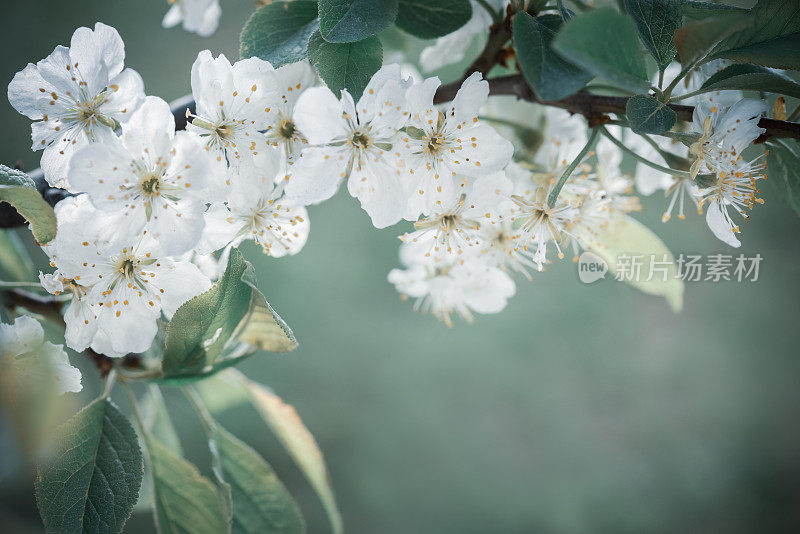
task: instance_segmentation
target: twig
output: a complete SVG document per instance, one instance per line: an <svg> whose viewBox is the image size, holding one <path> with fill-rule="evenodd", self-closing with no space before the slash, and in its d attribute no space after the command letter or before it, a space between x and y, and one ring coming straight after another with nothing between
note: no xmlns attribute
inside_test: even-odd
<svg viewBox="0 0 800 534"><path fill-rule="evenodd" d="M504 62L506 55L504 50L506 44L512 36L512 19L515 11L509 4L505 17L491 26L486 44L483 50L469 67L466 72L464 78L475 72L480 72L485 77L495 65Z"/></svg>
<svg viewBox="0 0 800 534"><path fill-rule="evenodd" d="M567 167L564 171L561 176L548 195L547 200L549 207L554 207L561 190L577 167L593 147L597 140L598 135L602 127L594 127L587 142L580 152Z"/></svg>
<svg viewBox="0 0 800 534"><path fill-rule="evenodd" d="M520 99L548 106L561 108L571 112L581 114L591 121L598 120L598 116L609 113L625 115L628 97L600 95L577 93L557 101L547 102L540 99L527 84L521 75L509 75L488 79L491 95L513 95ZM762 118L757 125L767 130L759 141L765 141L771 137L783 137L800 139L800 123L779 120L767 118ZM441 86L437 92L434 99L435 103L451 102L461 85L459 81ZM683 121L692 121L694 106L668 104L676 113L679 119Z"/></svg>
<svg viewBox="0 0 800 534"><path fill-rule="evenodd" d="M548 106L559 108L585 116L591 126L613 122L606 114L625 114L628 97L577 93L557 101L547 102L540 99L527 84L521 75L507 75L488 80L491 95L512 95L520 99ZM800 123L766 118L761 118L757 126L767 130L754 143L762 143L772 138L787 138L800 139ZM186 127L186 110L194 111L194 102L190 94L171 104L177 131ZM53 205L70 194L64 190L47 186L40 169L29 174L38 184L45 184L39 189L44 198ZM23 225L24 221L9 204L0 203L0 228L11 228ZM441 86L434 97L434 103L443 103L452 101L461 85L462 80ZM671 109L675 111L679 120L692 121L694 106L667 104ZM479 64L477 70L487 67L478 59L473 65Z"/></svg>
<svg viewBox="0 0 800 534"><path fill-rule="evenodd" d="M47 318L53 321L57 324L64 325L61 309L64 303L63 299L52 296L44 296L18 289L10 289L2 292L4 304L11 312L17 308L22 308Z"/></svg>
<svg viewBox="0 0 800 534"><path fill-rule="evenodd" d="M691 176L689 172L673 169L659 165L641 156L629 148L623 143L611 134L603 127L601 127L601 133L619 148L626 153L638 161L658 171L683 179L691 179Z"/></svg>

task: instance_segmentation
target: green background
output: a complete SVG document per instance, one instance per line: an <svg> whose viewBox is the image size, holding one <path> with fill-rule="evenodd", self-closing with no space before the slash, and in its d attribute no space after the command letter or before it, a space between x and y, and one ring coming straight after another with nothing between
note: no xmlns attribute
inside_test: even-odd
<svg viewBox="0 0 800 534"><path fill-rule="evenodd" d="M684 312L674 315L663 301L611 280L583 286L571 261L558 262L529 282L519 278L517 293L504 312L447 328L430 317L414 313L386 281L386 273L396 266L399 228L377 231L346 191L310 210L312 235L299 256L275 260L246 245L243 252L256 266L262 292L294 330L301 347L291 355L257 355L240 367L252 378L264 382L296 408L324 451L347 529L351 533L622 532L780 532L800 529L800 476L798 280L800 222L767 183L766 202L743 227L741 253L764 256L759 282L694 283L687 286ZM222 24L214 37L203 39L180 29L164 30L159 26L167 4L156 1L29 1L3 5L0 79L5 84L29 61L36 61L68 41L75 27L101 21L117 27L126 43L127 63L143 76L147 93L171 100L189 92L189 70L198 51L207 48L237 58L238 31L253 7L244 0L224 0ZM299 501L312 533L328 531L322 508L304 478L252 411L228 413L225 425L263 453ZM0 531L41 531L33 496L32 475L14 462L14 454L3 454L0 484ZM686 222L659 223L664 199L650 198L637 218L654 228L675 253L735 253L711 234L702 219L690 214ZM0 105L0 162L36 168L40 153L30 153L29 121L6 104ZM207 473L210 466L201 427L182 396L169 389L166 394L187 454ZM128 532L153 532L149 512L137 511L129 523ZM86 399L99 390L95 372L82 361Z"/></svg>

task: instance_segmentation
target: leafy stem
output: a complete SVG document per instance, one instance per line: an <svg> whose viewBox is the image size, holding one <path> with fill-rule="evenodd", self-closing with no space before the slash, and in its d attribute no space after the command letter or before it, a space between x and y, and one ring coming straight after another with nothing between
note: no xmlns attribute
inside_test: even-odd
<svg viewBox="0 0 800 534"><path fill-rule="evenodd" d="M629 148L623 143L611 134L603 127L599 127L602 134L623 151L638 161L656 170L680 178L691 179L691 176L689 172L672 169L655 163L641 156Z"/></svg>
<svg viewBox="0 0 800 534"><path fill-rule="evenodd" d="M552 207L555 205L561 190L576 168L596 143L598 136L602 127L595 127L592 130L588 140L580 152L567 167L551 190L547 198L548 205Z"/></svg>

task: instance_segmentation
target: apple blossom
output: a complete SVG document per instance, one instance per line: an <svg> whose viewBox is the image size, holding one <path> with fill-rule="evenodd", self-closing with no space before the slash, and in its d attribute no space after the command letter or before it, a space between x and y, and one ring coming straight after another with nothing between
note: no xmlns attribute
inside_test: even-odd
<svg viewBox="0 0 800 534"><path fill-rule="evenodd" d="M74 33L69 47L59 46L46 58L34 65L29 63L25 69L17 73L8 87L9 102L17 111L35 121L32 125L33 150L44 150L40 163L46 179L51 186L72 189L67 179L68 164L73 154L87 144L112 138L119 123L124 122L136 109L144 98L143 83L138 73L129 68L124 68L124 43L114 28L98 22L93 30L85 27L78 28Z"/></svg>
<svg viewBox="0 0 800 534"><path fill-rule="evenodd" d="M147 97L144 103L123 126L121 137L90 145L77 152L71 161L69 177L73 186L87 193L95 207L103 210L129 213L128 223L118 231L121 235L132 239L145 228L157 239L167 254L176 255L192 249L199 240L204 225L203 216L206 206L206 186L210 185L214 178L208 156L194 136L184 132L175 133L174 118L167 103L156 97Z"/></svg>
<svg viewBox="0 0 800 534"><path fill-rule="evenodd" d="M196 105L196 112L187 128L189 132L199 136L205 148L221 168L248 163L253 156L270 148L262 132L269 125L269 113L275 99L275 76L272 64L257 58L250 58L231 64L222 53L215 59L209 50L200 51L191 69L191 86ZM224 171L217 171L219 185L226 186Z"/></svg>
<svg viewBox="0 0 800 534"><path fill-rule="evenodd" d="M275 158L264 155L254 156L253 166L245 166L232 171L231 185L226 204L216 203L211 206L206 214L206 231L197 249L200 253L209 253L225 247L235 246L245 239L251 239L262 248L265 254L275 257L295 254L301 250L307 240L310 224L306 209L282 195L283 184L276 184L274 179L279 169Z"/></svg>
<svg viewBox="0 0 800 534"><path fill-rule="evenodd" d="M295 121L312 146L303 150L301 157L294 163L286 192L289 198L301 204L312 204L328 199L335 193L341 180L346 179L349 193L358 199L376 227L381 228L396 223L402 218L405 209L404 192L400 179L398 143L399 139L398 131L405 125L407 117L405 97L406 82L400 77L399 65L390 65L382 68L372 77L356 105L348 91L343 91L340 100L328 89L323 87L311 88L302 94L295 107Z"/></svg>
<svg viewBox="0 0 800 534"><path fill-rule="evenodd" d="M410 87L407 92L409 117L405 135L401 137L403 154L406 163L409 200L405 218L414 222L420 215L432 214L443 201L451 198L460 188L459 176L476 178L489 175L501 170L511 161L514 146L491 127L478 120L479 109L486 103L489 91L488 84L477 71L464 81L450 105L443 113L433 105L433 97L440 84L438 77L429 78Z"/></svg>

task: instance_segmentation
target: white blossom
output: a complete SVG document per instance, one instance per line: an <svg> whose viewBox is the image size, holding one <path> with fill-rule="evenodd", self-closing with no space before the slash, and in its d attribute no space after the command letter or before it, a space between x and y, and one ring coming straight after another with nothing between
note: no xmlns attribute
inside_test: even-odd
<svg viewBox="0 0 800 534"><path fill-rule="evenodd" d="M699 139L689 147L689 151L692 158L691 174L693 178L704 172L712 173L727 172L740 162L744 150L765 130L757 125L762 115L767 109L766 104L759 100L743 99L729 108L723 108L714 104L700 103L694 110L692 130L700 135Z"/></svg>
<svg viewBox="0 0 800 534"><path fill-rule="evenodd" d="M90 145L77 152L71 162L69 178L73 187L86 192L98 209L128 214L127 223L118 229L121 238L133 238L145 228L157 239L167 254L176 255L192 249L198 241L204 226L203 215L206 207L207 187L214 179L208 157L195 137L185 132L175 133L174 118L167 103L156 97L147 97L144 103L123 126L121 137Z"/></svg>
<svg viewBox="0 0 800 534"><path fill-rule="evenodd" d="M162 20L162 26L169 29L181 23L184 30L195 33L203 37L207 37L211 35L217 30L221 13L220 0L167 0L170 8Z"/></svg>
<svg viewBox="0 0 800 534"><path fill-rule="evenodd" d="M699 189L697 194L700 199L699 203L700 209L707 203L706 220L709 227L717 238L734 247L739 247L741 243L735 236L740 230L729 214L729 207L740 214L744 220L748 220L749 216L745 210L753 208L756 203L763 204L764 200L756 196L759 192L755 181L765 178L764 171L765 167L763 161L747 162L740 160L738 164L734 165L726 171L720 171L711 185Z"/></svg>
<svg viewBox="0 0 800 534"><path fill-rule="evenodd" d="M504 271L511 270L522 274L529 280L533 279L529 269L539 269L532 259L532 255L522 248L518 242L517 233L512 222L501 215L495 224L482 224L477 239L478 243L477 252L481 261L490 266L498 268Z"/></svg>
<svg viewBox="0 0 800 534"><path fill-rule="evenodd" d="M99 339L104 354L117 357L133 352L142 352L149 348L157 332L157 322L162 313L169 319L184 302L208 289L211 283L194 264L174 259L164 254L155 240L146 233L132 240L125 240L118 236L112 240L105 239L104 227L115 222L114 215L93 208L85 195L61 200L55 210L60 224L56 239L43 248L48 254L62 284L71 288L74 297L65 313L67 346L79 352L90 345L97 350Z"/></svg>
<svg viewBox="0 0 800 534"><path fill-rule="evenodd" d="M251 58L239 61L232 65L224 55L214 58L208 50L200 52L192 67L191 78L192 93L196 104L196 112L191 123L187 125L187 131L199 136L204 146L221 169L216 171L221 186L226 187L224 167L250 164L253 156L270 149L265 136L260 132L268 128L270 107L275 100L275 74L271 64L258 58Z"/></svg>
<svg viewBox="0 0 800 534"><path fill-rule="evenodd" d="M516 205L512 220L519 225L518 231L515 237L520 248L524 251L532 254L532 259L536 264L539 271L543 270L543 265L547 260L547 243L552 242L557 249L559 259L564 256L560 243L565 235L569 235L568 226L580 217L580 212L574 204L564 199L564 195L560 194L552 208L546 200L551 188L543 185L535 185L531 185L531 194L524 196L517 195L511 196Z"/></svg>
<svg viewBox="0 0 800 534"><path fill-rule="evenodd" d="M404 125L407 117L405 97L406 83L400 77L399 65L390 65L382 68L373 76L356 105L346 89L339 100L327 87L311 88L302 94L295 108L295 121L312 146L303 150L301 157L294 163L286 190L287 196L300 204L316 203L330 198L336 191L341 181L346 179L349 193L358 199L376 227L381 228L399 222L405 211L404 191L400 179L398 144L399 140L398 130Z"/></svg>
<svg viewBox="0 0 800 534"><path fill-rule="evenodd" d="M214 203L206 214L206 231L198 248L199 253L209 253L225 247L235 246L249 238L262 247L265 254L275 257L295 254L301 250L307 239L310 225L307 210L282 195L283 184L276 185L277 163L273 157L259 155L254 158L254 165L233 170L232 185L226 198L227 204Z"/></svg>
<svg viewBox="0 0 800 534"><path fill-rule="evenodd" d="M512 191L512 184L502 171L477 180L469 192L462 194L460 190L452 191L450 198L444 198L440 204L436 204L433 210L428 216L414 223L415 230L400 237L409 247L421 250L425 257L430 257L435 262L448 262L481 243L481 226L498 225L499 215L504 209L504 205Z"/></svg>
<svg viewBox="0 0 800 534"><path fill-rule="evenodd" d="M598 142L596 149L597 163L595 167L595 174L599 188L604 192L604 196L608 198L612 208L624 213L641 210L641 205L638 198L631 195L633 191L634 181L632 177L621 172L622 151L609 140L604 138Z"/></svg>
<svg viewBox="0 0 800 534"><path fill-rule="evenodd" d="M41 324L30 316L20 316L15 319L13 324L0 324L0 368L7 366L15 367L16 375L24 380L26 386L32 387L41 386L51 379L55 382L59 395L69 392L80 392L82 388L80 371L69 363L68 356L61 345L57 345L44 340L44 332Z"/></svg>
<svg viewBox="0 0 800 534"><path fill-rule="evenodd" d="M709 185L704 184L697 193L700 199L699 206L709 203L705 219L713 233L721 240L734 247L741 246L735 235L740 230L729 214L728 208L732 208L746 220L748 216L745 210L753 207L755 203L764 203L757 195L756 180L763 178L765 165L761 156L751 161L743 160L742 152L765 130L757 125L766 106L762 101L744 99L725 110L713 104L701 104L695 107L693 129L701 134L699 139L691 146L689 152L695 159L690 170L693 177L703 172L713 173L713 182Z"/></svg>
<svg viewBox="0 0 800 534"><path fill-rule="evenodd" d="M40 163L46 179L52 186L73 190L67 179L68 164L75 151L92 142L107 140L114 136L114 130L134 112L144 97L143 83L139 74L129 68L124 69L124 44L114 28L98 22L93 30L83 27L77 29L72 36L70 47L59 46L46 58L17 73L8 87L8 97L11 104L17 111L35 121L32 125L32 150L44 150Z"/></svg>
<svg viewBox="0 0 800 534"><path fill-rule="evenodd" d="M267 117L266 136L269 143L280 149L283 164L287 164L294 161L302 148L307 145L307 140L296 123L294 115L297 102L301 94L314 83L316 76L308 61L300 61L282 66L275 70L275 97L268 110Z"/></svg>
<svg viewBox="0 0 800 534"><path fill-rule="evenodd" d="M477 71L464 81L449 107L442 113L433 104L434 95L440 84L438 77L430 78L409 88L407 94L409 117L403 142L403 157L406 162L409 200L405 218L414 221L420 216L435 212L437 206L457 193L461 186L457 175L475 178L489 175L501 170L511 161L514 146L491 127L478 121L479 110L486 102L489 91L488 84Z"/></svg>
<svg viewBox="0 0 800 534"><path fill-rule="evenodd" d="M388 279L404 297L416 298L415 310L430 314L452 327L451 314L456 313L468 322L473 322L473 312L484 314L498 313L504 309L508 299L514 295L516 290L513 280L502 270L479 261L433 265L429 262L414 263L405 269L394 269L388 274Z"/></svg>

